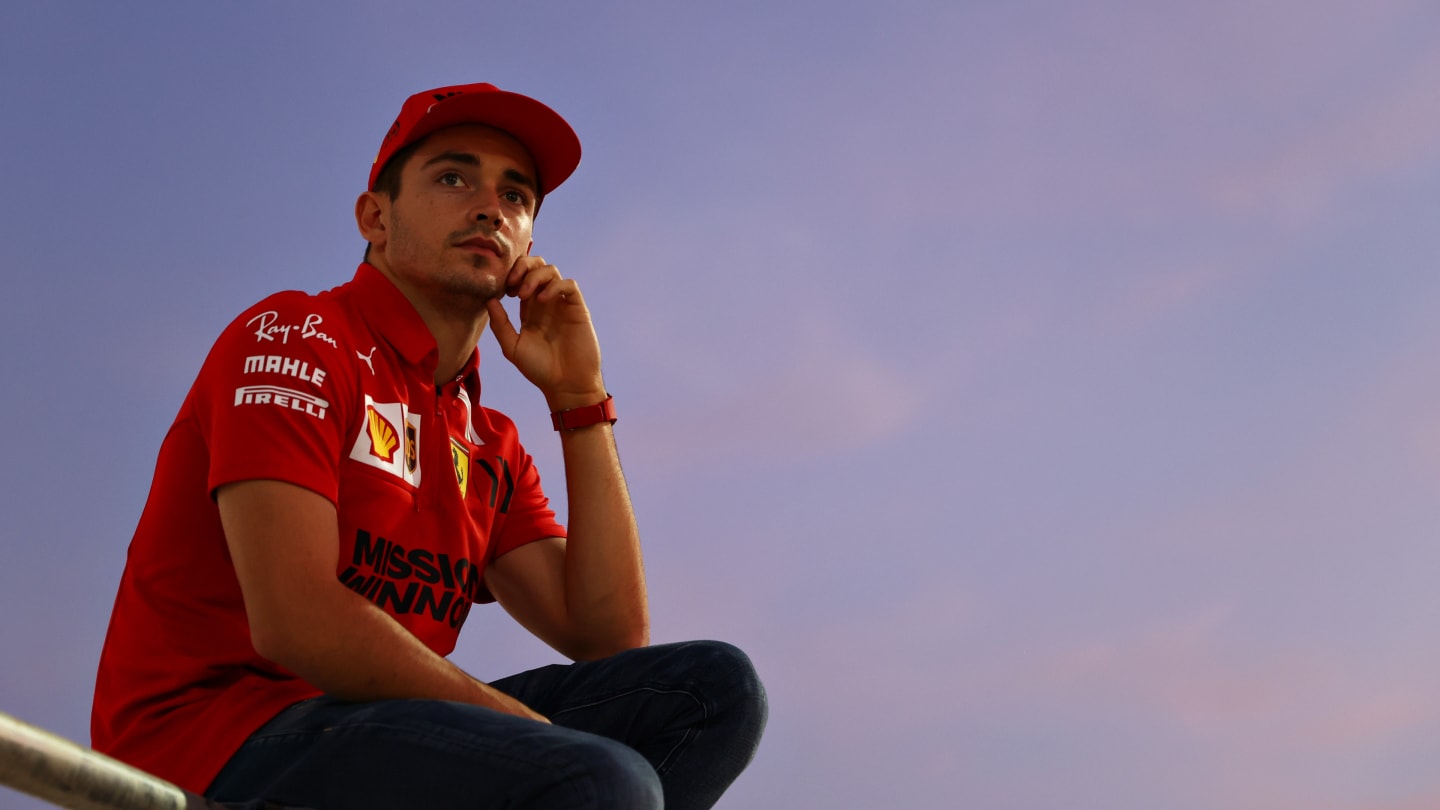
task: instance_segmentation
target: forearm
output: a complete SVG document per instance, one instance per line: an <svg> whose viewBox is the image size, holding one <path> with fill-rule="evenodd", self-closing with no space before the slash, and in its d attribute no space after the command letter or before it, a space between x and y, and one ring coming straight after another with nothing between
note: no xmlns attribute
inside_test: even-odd
<svg viewBox="0 0 1440 810"><path fill-rule="evenodd" d="M338 583L318 589L323 593L311 594L304 620L291 622L287 631L270 634L260 652L326 693L347 700L360 702L387 699L421 698L464 702L522 716L542 719L510 697L473 678L445 658L433 652L394 619L372 603Z"/></svg>
<svg viewBox="0 0 1440 810"><path fill-rule="evenodd" d="M568 537L562 542L541 544L507 561L503 556L490 570L491 590L522 623L566 655L578 659L599 658L649 643L649 621L638 533L610 424L600 423L561 432L569 506ZM591 406L605 398L598 341L579 286L539 257L527 256L518 259L507 278L507 290L520 299L521 329L516 330L500 301L487 303L491 328L506 358L544 394L551 412Z"/></svg>
<svg viewBox="0 0 1440 810"><path fill-rule="evenodd" d="M262 656L286 668L323 691L349 700L364 701L392 698L425 698L463 701L523 716L533 716L526 707L472 678L426 646L387 613L337 581L337 516L332 503L311 491L280 481L256 480L227 485L217 492L217 504L243 597L253 648Z"/></svg>
<svg viewBox="0 0 1440 810"><path fill-rule="evenodd" d="M639 534L611 426L603 423L560 433L564 455L569 511L565 561L565 595L567 612L579 635L596 658L649 643L649 618Z"/></svg>

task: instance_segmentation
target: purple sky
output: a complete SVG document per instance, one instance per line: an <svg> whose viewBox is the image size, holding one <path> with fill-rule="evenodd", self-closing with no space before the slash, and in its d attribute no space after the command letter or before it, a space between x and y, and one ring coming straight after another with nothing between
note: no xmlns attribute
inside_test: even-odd
<svg viewBox="0 0 1440 810"><path fill-rule="evenodd" d="M276 289L324 289L349 279L363 249L351 212L382 134L410 92L482 79L541 98L572 121L586 148L578 174L546 202L534 249L585 285L622 417L617 431L645 537L656 641L718 636L749 650L771 690L772 721L758 757L721 808L983 807L992 810L1419 810L1440 807L1440 498L1440 6L1421 0L1291 0L1110 2L358 3L354 2L10 3L0 14L0 216L10 293L0 298L11 437L0 570L0 710L87 742L90 691L111 602L160 441L213 338L234 314ZM515 418L558 498L561 469L542 400L485 339L486 399ZM484 679L558 660L495 610L474 612L455 660ZM0 788L4 807L40 807Z"/></svg>

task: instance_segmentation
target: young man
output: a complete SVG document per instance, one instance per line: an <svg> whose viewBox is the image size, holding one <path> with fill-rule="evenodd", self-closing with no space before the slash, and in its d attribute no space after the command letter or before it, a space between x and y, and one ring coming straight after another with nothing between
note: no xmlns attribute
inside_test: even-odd
<svg viewBox="0 0 1440 810"><path fill-rule="evenodd" d="M131 544L98 674L91 732L95 748L223 802L271 801L315 808L694 808L711 806L752 757L767 715L763 690L746 656L727 644L703 642L652 647L638 535L612 432L617 412L602 380L599 345L578 284L530 252L533 220L542 199L570 176L580 159L580 142L564 119L534 99L474 83L412 95L384 140L355 213L368 252L353 281L319 295L280 292L241 314L218 338L161 449L151 493ZM488 323L506 359L545 395L563 448L570 526L559 526L510 419L481 405L477 343ZM446 660L472 603L497 601L521 624L577 664L550 666L486 685ZM518 327L500 304L504 296L519 298Z"/></svg>

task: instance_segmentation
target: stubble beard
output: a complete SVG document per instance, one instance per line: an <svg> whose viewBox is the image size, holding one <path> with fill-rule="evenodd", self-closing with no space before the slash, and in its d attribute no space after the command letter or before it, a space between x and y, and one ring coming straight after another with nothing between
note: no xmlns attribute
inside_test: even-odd
<svg viewBox="0 0 1440 810"><path fill-rule="evenodd" d="M478 234L473 232L461 232L448 235L445 245L426 250L396 215L392 220L391 251L411 266L409 276L412 284L426 289L434 305L457 315L472 317L486 312L486 301L503 298L505 292L504 281L508 268L500 268L504 260L499 256L468 255L469 269L459 263L448 246ZM487 238L495 239L494 235L486 234Z"/></svg>
<svg viewBox="0 0 1440 810"><path fill-rule="evenodd" d="M456 286L465 288L453 290L457 293L467 292L479 299L482 306L486 300L503 298L505 292L504 285L504 276L507 274L498 268L503 263L499 257L471 256L471 266L480 272L473 274L459 274L455 276L457 282Z"/></svg>

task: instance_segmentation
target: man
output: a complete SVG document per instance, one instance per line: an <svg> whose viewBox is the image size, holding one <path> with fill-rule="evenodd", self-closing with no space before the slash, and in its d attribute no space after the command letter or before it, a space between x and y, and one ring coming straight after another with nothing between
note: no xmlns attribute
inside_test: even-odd
<svg viewBox="0 0 1440 810"><path fill-rule="evenodd" d="M384 140L355 213L368 252L353 281L319 295L280 292L240 315L218 338L161 449L151 493L131 544L98 674L92 724L94 747L222 802L270 801L317 808L710 807L752 757L767 715L763 689L745 655L724 643L706 642L649 647L649 621L638 534L611 430L617 413L603 382L598 342L579 286L530 251L533 220L542 200L571 174L581 158L579 140L560 115L531 98L475 83L412 95ZM570 526L559 526L510 419L481 405L477 342L488 323L505 357L544 394L563 448ZM527 629L573 661L485 684L446 660L472 603L497 601ZM500 303L504 296L519 298L518 327Z"/></svg>

